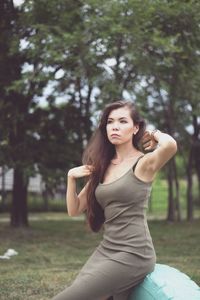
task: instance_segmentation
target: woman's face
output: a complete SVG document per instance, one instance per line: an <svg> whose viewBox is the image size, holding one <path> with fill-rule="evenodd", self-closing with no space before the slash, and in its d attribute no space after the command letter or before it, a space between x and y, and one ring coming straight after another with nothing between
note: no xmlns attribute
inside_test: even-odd
<svg viewBox="0 0 200 300"><path fill-rule="evenodd" d="M128 107L121 107L123 108L119 108L112 110L108 116L106 128L107 135L110 142L115 145L118 145L132 141L132 136L136 134L139 129L138 125L135 125L130 115L130 111Z"/></svg>

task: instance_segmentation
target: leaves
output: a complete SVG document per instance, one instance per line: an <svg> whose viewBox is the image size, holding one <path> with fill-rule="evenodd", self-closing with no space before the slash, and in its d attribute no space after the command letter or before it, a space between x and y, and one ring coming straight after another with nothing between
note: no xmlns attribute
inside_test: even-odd
<svg viewBox="0 0 200 300"><path fill-rule="evenodd" d="M181 142L186 142L182 137L188 134L188 127L192 124L193 116L199 116L199 85L200 7L199 2L191 0L181 2L177 0L169 1L139 1L131 0L123 1L89 0L85 1L53 0L46 1L42 0L33 1L27 0L19 9L8 5L9 1L4 0L4 14L1 19L1 37L3 44L0 54L0 61L2 73L0 77L1 89L1 140L4 145L2 152L12 153L9 163L14 166L16 161L12 157L14 153L13 149L17 149L17 159L27 168L32 164L39 164L41 169L63 168L69 166L75 150L74 163L80 160L81 152L86 142L89 138L96 119L95 114L108 102L125 97L137 102L145 117L161 129L177 135ZM40 97L44 97L49 107L40 107ZM59 98L64 105L57 105ZM60 69L63 76L57 76ZM22 135L16 132L20 128ZM42 150L45 154L42 160Z"/></svg>

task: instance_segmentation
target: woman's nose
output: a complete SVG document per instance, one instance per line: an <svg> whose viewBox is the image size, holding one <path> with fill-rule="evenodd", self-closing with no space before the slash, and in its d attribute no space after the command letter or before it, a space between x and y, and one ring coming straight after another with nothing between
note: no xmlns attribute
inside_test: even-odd
<svg viewBox="0 0 200 300"><path fill-rule="evenodd" d="M119 130L119 124L113 124L112 129L115 130Z"/></svg>

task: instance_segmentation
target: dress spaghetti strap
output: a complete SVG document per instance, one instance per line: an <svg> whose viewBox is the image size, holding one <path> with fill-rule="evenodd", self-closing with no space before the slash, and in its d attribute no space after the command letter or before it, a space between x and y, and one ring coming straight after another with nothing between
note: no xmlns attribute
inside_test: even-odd
<svg viewBox="0 0 200 300"><path fill-rule="evenodd" d="M134 171L137 165L137 164L142 157L144 157L144 154L138 157L138 158L132 167L133 172Z"/></svg>

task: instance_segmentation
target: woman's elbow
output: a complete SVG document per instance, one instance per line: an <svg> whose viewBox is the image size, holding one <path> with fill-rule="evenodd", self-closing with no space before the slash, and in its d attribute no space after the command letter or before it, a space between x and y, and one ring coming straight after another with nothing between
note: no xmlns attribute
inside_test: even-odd
<svg viewBox="0 0 200 300"><path fill-rule="evenodd" d="M76 211L68 209L67 208L67 213L69 217L73 217L78 215Z"/></svg>
<svg viewBox="0 0 200 300"><path fill-rule="evenodd" d="M175 155L178 149L177 143L175 139L172 139L170 142L169 146L170 150L170 151L173 157Z"/></svg>
<svg viewBox="0 0 200 300"><path fill-rule="evenodd" d="M73 216L72 212L68 211L67 212L67 213L69 217L73 217Z"/></svg>

